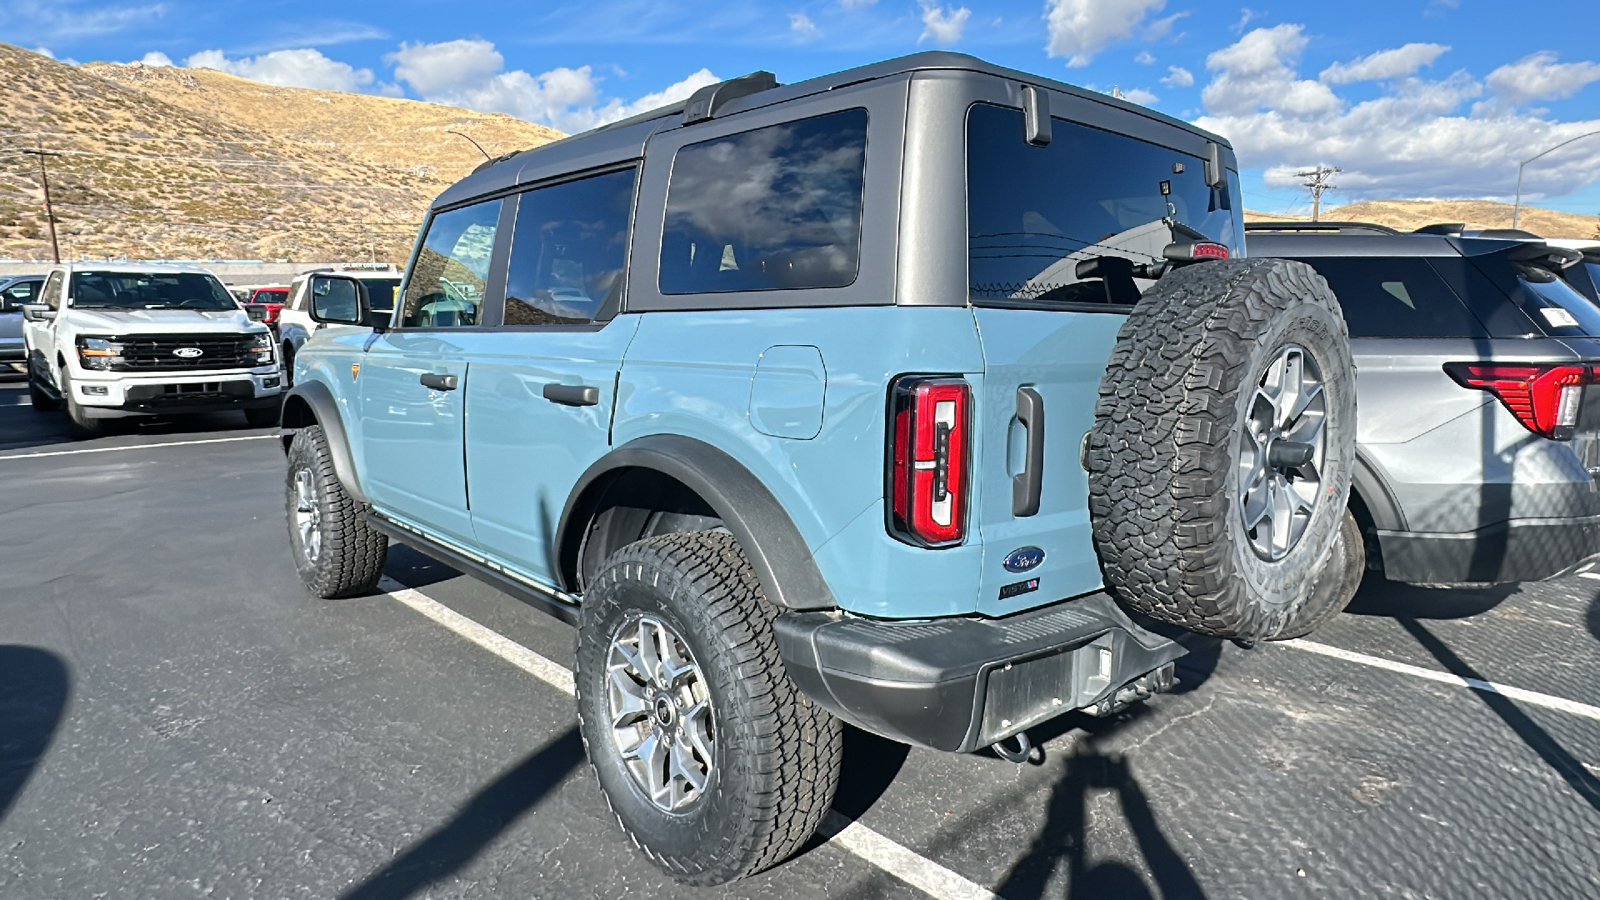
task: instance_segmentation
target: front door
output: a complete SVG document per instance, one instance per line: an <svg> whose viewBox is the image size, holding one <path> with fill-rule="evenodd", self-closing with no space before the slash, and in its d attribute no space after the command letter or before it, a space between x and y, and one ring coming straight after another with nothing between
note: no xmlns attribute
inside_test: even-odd
<svg viewBox="0 0 1600 900"><path fill-rule="evenodd" d="M629 219L634 195L635 170L630 168L527 191L519 196L507 269L503 322L475 342L466 401L466 474L472 502L472 525L482 551L511 568L550 585L558 584L554 534L567 499L582 472L607 452L618 371L639 322L636 316L616 315L623 289Z"/></svg>
<svg viewBox="0 0 1600 900"><path fill-rule="evenodd" d="M498 198L434 215L405 287L403 309L393 329L374 338L359 366L360 436L364 467L363 485L376 510L468 547L474 544L464 462L465 396L469 388L472 341L484 338L479 316L491 284L491 265L502 204Z"/></svg>

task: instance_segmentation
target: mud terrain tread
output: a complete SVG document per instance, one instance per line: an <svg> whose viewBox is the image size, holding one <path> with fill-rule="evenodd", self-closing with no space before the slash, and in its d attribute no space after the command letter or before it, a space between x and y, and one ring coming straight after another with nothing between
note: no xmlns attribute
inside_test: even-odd
<svg viewBox="0 0 1600 900"><path fill-rule="evenodd" d="M1274 320L1300 302L1331 310L1348 373L1348 334L1333 293L1308 265L1281 260L1247 259L1187 266L1166 276L1136 305L1122 327L1101 384L1087 453L1093 538L1109 585L1124 604L1143 614L1202 633L1225 637L1269 637L1284 625L1293 609L1273 610L1243 600L1226 527L1232 504L1224 493L1231 465L1230 438L1240 391L1253 390L1257 373L1249 370L1252 347ZM1348 495L1349 471L1347 467L1332 477L1341 509Z"/></svg>
<svg viewBox="0 0 1600 900"><path fill-rule="evenodd" d="M314 596L325 599L347 598L372 592L382 575L387 551L387 537L366 525L367 505L357 501L346 492L336 476L325 436L319 425L298 429L289 447L286 483L286 510L296 565L306 589ZM295 471L308 463L316 480L322 511L323 542L320 556L316 564L308 564L299 550L293 523Z"/></svg>
<svg viewBox="0 0 1600 900"><path fill-rule="evenodd" d="M609 558L585 600L586 620L602 621L611 598L607 587L623 579L646 581L660 576L663 590L700 608L696 624L722 637L718 644L741 687L740 696L718 708L718 725L725 737L733 732L746 752L734 755L741 769L721 772L717 789L746 784L750 789L732 798L742 809L709 824L693 857L655 851L647 837L636 832L620 814L616 818L635 846L680 880L695 884L721 883L764 870L788 858L813 835L830 806L837 787L842 751L841 724L794 687L785 672L771 625L778 611L767 599L735 537L721 532L684 532L651 537L623 547ZM583 652L578 653L579 720L584 712ZM609 640L595 628L580 628L579 642ZM580 728L593 767L587 728ZM612 796L606 798L616 816Z"/></svg>

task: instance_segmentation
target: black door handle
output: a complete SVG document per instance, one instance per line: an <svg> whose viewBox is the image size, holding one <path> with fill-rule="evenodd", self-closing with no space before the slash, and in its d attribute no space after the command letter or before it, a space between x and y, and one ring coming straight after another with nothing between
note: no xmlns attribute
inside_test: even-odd
<svg viewBox="0 0 1600 900"><path fill-rule="evenodd" d="M1017 391L1016 417L1024 426L1027 432L1025 461L1023 471L1013 478L1013 516L1026 517L1034 515L1039 511L1042 489L1042 477L1044 446L1044 406L1042 396L1032 387L1020 387Z"/></svg>
<svg viewBox="0 0 1600 900"><path fill-rule="evenodd" d="M579 385L570 385L558 383L548 383L543 386L542 394L545 399L558 404L572 406L593 406L599 404L599 389L593 386Z"/></svg>
<svg viewBox="0 0 1600 900"><path fill-rule="evenodd" d="M458 376L451 374L425 373L420 376L420 383L431 389L441 391L448 391L457 390L459 383Z"/></svg>

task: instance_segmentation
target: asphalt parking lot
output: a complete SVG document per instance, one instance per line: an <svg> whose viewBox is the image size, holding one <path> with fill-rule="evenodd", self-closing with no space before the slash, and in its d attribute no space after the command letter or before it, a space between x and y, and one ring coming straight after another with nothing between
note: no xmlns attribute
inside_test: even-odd
<svg viewBox="0 0 1600 900"><path fill-rule="evenodd" d="M852 732L830 832L782 867L717 891L695 891L669 882L627 846L585 764L564 679L573 652L569 628L401 547L390 548L387 593L334 603L309 599L294 576L281 509L282 455L270 434L228 416L143 425L87 444L68 440L63 416L34 414L20 378L0 378L0 897L52 897L883 897L1388 897L1600 897L1600 575L1476 594L1367 587L1348 613L1307 643L1251 650L1201 643L1185 662L1181 687L1109 721L1071 715L1043 732L1043 760L1031 765L913 750Z"/></svg>

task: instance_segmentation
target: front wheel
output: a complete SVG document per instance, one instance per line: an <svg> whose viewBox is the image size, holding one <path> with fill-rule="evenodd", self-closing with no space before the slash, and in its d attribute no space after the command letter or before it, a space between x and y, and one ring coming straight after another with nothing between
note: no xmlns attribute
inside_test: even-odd
<svg viewBox="0 0 1600 900"><path fill-rule="evenodd" d="M38 383L30 366L28 374L28 386L31 405L34 410L42 412L52 412L59 409L59 402L53 397Z"/></svg>
<svg viewBox="0 0 1600 900"><path fill-rule="evenodd" d="M107 419L92 418L87 411L77 400L72 383L63 373L61 381L63 394L70 422L70 430L73 438L81 440L96 438L105 435L109 429L109 423Z"/></svg>
<svg viewBox="0 0 1600 900"><path fill-rule="evenodd" d="M841 724L797 690L785 673L770 623L775 615L736 540L726 533L689 532L656 536L628 545L611 556L588 586L580 614L576 678L580 727L589 758L612 811L637 847L675 879L693 884L719 884L760 871L784 860L811 837L831 803L840 772Z"/></svg>
<svg viewBox="0 0 1600 900"><path fill-rule="evenodd" d="M355 596L371 592L381 577L387 549L387 538L365 524L366 505L352 498L336 477L326 439L319 425L299 429L289 447L286 486L286 507L291 546L298 574L309 593L327 599Z"/></svg>

